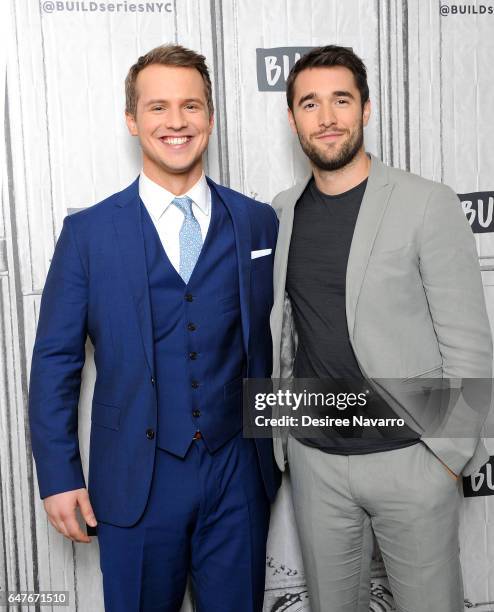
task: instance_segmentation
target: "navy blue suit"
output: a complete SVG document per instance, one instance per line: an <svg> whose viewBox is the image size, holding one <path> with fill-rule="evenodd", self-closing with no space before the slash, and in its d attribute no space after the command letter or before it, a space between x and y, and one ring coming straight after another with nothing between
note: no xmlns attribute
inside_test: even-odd
<svg viewBox="0 0 494 612"><path fill-rule="evenodd" d="M246 440L241 437L241 382L244 377L269 377L271 372L271 342L269 316L273 298L272 271L277 226L274 210L208 179L212 197L212 217L203 249L189 282L185 284L167 259L157 233L138 194L138 181L102 202L65 219L44 288L32 364L29 407L32 445L36 462L41 498L86 486L80 462L77 431L79 388L87 334L94 345L97 375L93 399L88 490L98 525L107 610L178 610L189 569L193 578L199 610L261 610L269 506L280 483L269 439ZM271 255L251 260L251 250L272 249ZM192 440L198 430L203 437Z"/></svg>

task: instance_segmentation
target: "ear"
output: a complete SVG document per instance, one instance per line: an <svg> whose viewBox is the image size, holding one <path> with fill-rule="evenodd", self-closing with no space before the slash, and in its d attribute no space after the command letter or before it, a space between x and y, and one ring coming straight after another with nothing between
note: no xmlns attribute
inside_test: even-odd
<svg viewBox="0 0 494 612"><path fill-rule="evenodd" d="M138 135L138 131L135 116L127 112L126 111L125 116L126 122L129 132L132 136L136 136Z"/></svg>
<svg viewBox="0 0 494 612"><path fill-rule="evenodd" d="M287 110L289 124L291 129L294 134L297 134L297 129L295 119L292 111L289 107Z"/></svg>
<svg viewBox="0 0 494 612"><path fill-rule="evenodd" d="M211 135L214 127L214 113L211 113L209 116L209 135Z"/></svg>
<svg viewBox="0 0 494 612"><path fill-rule="evenodd" d="M362 115L363 121L363 126L367 126L371 113L371 105L370 100L367 100L364 105L363 110L363 117Z"/></svg>

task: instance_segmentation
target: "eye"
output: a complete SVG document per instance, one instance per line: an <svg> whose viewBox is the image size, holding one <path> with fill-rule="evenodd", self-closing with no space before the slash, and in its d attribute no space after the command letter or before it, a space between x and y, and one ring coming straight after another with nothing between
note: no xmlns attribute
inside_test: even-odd
<svg viewBox="0 0 494 612"><path fill-rule="evenodd" d="M313 110L316 106L314 102L309 102L305 104L304 103L303 108L305 110Z"/></svg>
<svg viewBox="0 0 494 612"><path fill-rule="evenodd" d="M198 105L197 105L193 103L190 103L185 106L185 108L188 110L190 110L194 111L198 109Z"/></svg>
<svg viewBox="0 0 494 612"><path fill-rule="evenodd" d="M161 105L154 105L151 110L154 111L160 111L164 110L164 107Z"/></svg>
<svg viewBox="0 0 494 612"><path fill-rule="evenodd" d="M348 99L344 98L343 98L336 100L337 105L347 105L349 103Z"/></svg>

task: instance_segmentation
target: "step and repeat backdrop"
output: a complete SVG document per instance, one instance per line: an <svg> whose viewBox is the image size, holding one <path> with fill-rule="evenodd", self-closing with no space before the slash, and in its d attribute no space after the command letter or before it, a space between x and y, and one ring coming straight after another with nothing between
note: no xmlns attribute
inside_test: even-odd
<svg viewBox="0 0 494 612"><path fill-rule="evenodd" d="M184 0L146 2L3 0L0 7L0 129L1 133L0 280L0 590L69 590L71 611L103 612L97 537L90 546L70 544L49 525L37 492L36 473L31 457L26 404L31 355L44 280L64 216L96 202L129 184L140 170L138 144L128 135L124 122L124 77L138 56L156 45L175 41L206 55L214 82L216 125L207 156L207 172L213 179L266 202L308 171L297 142L288 129L284 88L289 67L310 47L333 43L351 47L366 61L374 114L366 131L366 147L387 163L448 184L455 189L475 233L489 311L494 323L494 135L492 66L494 61L494 1L449 4L433 0ZM464 482L461 535L466 610L494 611L494 461L490 463ZM308 612L310 608L290 503L289 481L286 477L273 511L266 566L265 612ZM92 348L88 342L80 407L80 431L83 460L87 467L90 403L95 376ZM372 611L380 612L395 610L382 562L376 548L372 572ZM193 610L189 595L182 610ZM486 442L494 456L494 439Z"/></svg>

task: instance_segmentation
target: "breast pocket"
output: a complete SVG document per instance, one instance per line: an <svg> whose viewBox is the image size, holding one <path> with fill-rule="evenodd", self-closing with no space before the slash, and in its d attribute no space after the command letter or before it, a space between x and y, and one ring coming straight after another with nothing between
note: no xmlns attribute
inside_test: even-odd
<svg viewBox="0 0 494 612"><path fill-rule="evenodd" d="M270 254L255 258L251 260L251 270L256 270L254 271L272 268L273 264L273 255L271 252Z"/></svg>
<svg viewBox="0 0 494 612"><path fill-rule="evenodd" d="M251 297L257 305L261 305L261 307L271 307L273 300L273 254L251 260Z"/></svg>
<svg viewBox="0 0 494 612"><path fill-rule="evenodd" d="M412 249L413 245L410 243L402 245L390 245L389 248L384 248L381 246L376 246L373 250L371 254L371 260L376 259L383 259L394 258L398 259L404 257L410 256L412 253Z"/></svg>

